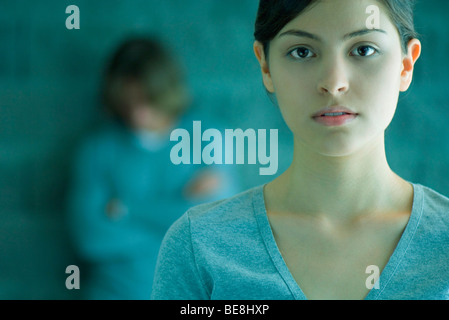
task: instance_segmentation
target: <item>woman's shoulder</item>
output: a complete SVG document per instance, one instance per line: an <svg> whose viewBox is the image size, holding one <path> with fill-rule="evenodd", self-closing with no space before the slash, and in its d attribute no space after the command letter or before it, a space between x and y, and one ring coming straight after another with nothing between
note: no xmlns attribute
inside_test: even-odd
<svg viewBox="0 0 449 320"><path fill-rule="evenodd" d="M244 233L252 229L257 228L257 223L255 213L259 211L264 204L261 197L263 185L260 185L241 192L231 197L197 205L192 207L188 210L173 224L169 233L175 236L187 233L194 235L195 237L210 236L231 232L235 235L240 231Z"/></svg>
<svg viewBox="0 0 449 320"><path fill-rule="evenodd" d="M422 216L421 223L432 225L432 229L434 230L438 229L438 225L444 232L449 231L449 197L441 193L430 187L423 185L419 184L415 184L415 191L417 191L415 198L415 204L416 208L422 212Z"/></svg>
<svg viewBox="0 0 449 320"><path fill-rule="evenodd" d="M259 185L241 192L231 197L215 201L197 205L189 209L187 213L191 221L198 223L200 222L219 221L225 222L237 219L244 219L253 218L255 201L262 190L263 185Z"/></svg>
<svg viewBox="0 0 449 320"><path fill-rule="evenodd" d="M418 189L422 190L423 199L422 206L427 208L435 211L444 211L449 217L449 197L434 189L430 187L423 185L419 184L415 184L418 188Z"/></svg>

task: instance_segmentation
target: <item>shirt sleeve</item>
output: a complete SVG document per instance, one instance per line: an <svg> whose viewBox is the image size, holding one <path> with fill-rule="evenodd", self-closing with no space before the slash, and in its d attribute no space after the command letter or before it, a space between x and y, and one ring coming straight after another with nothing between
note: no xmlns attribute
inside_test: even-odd
<svg viewBox="0 0 449 320"><path fill-rule="evenodd" d="M94 140L81 145L74 160L71 185L67 203L67 222L72 241L80 256L90 261L97 262L128 259L137 255L145 254L147 243L154 237L144 229L145 225L137 223L127 217L115 221L107 217L105 210L108 202L112 195L109 184L104 172L107 165L101 160L105 157L100 157L98 149L102 146Z"/></svg>
<svg viewBox="0 0 449 320"><path fill-rule="evenodd" d="M191 239L190 224L189 216L187 212L171 226L165 236L161 246L156 267L151 298L153 300L209 300L210 296L205 286L197 265Z"/></svg>

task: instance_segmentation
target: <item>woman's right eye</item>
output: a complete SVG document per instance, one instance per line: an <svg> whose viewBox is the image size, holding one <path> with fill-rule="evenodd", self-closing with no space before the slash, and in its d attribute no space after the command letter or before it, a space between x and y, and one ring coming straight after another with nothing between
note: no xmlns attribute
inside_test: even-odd
<svg viewBox="0 0 449 320"><path fill-rule="evenodd" d="M315 56L315 54L309 49L305 47L298 47L288 52L288 55L295 59L306 59Z"/></svg>

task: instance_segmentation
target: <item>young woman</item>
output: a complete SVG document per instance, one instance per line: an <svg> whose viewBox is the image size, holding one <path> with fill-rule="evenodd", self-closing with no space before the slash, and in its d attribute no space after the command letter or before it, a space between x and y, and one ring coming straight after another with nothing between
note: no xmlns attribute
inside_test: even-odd
<svg viewBox="0 0 449 320"><path fill-rule="evenodd" d="M411 83L415 63L420 56L421 46L413 27L413 0L361 0L279 1L261 0L256 23L254 51L260 65L264 84L268 92L275 95L281 112L294 137L294 157L291 165L279 178L229 199L192 208L170 228L161 247L152 295L152 299L449 299L449 199L424 186L406 181L390 170L385 153L384 134L394 115L400 92L406 91ZM371 28L376 11L378 7L378 26Z"/></svg>

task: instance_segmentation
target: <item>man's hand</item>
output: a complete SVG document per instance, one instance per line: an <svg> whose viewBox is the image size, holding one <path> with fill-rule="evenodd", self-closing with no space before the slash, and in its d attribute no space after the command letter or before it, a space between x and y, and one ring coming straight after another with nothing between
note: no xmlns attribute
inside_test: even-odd
<svg viewBox="0 0 449 320"><path fill-rule="evenodd" d="M184 195L188 198L193 199L191 200L200 199L209 196L216 192L222 182L222 179L219 174L208 169L204 169L206 170L201 171L198 175L191 180L184 189Z"/></svg>

